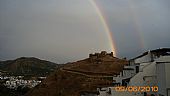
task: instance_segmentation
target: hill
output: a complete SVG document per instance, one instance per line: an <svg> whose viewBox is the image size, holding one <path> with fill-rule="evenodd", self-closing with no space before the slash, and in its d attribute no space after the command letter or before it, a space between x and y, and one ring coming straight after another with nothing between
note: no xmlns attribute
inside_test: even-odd
<svg viewBox="0 0 170 96"><path fill-rule="evenodd" d="M14 60L1 61L0 64L0 70L3 71L10 73L12 75L23 75L38 76L44 76L51 72L55 70L55 68L59 66L59 65L48 61L37 59L39 58L29 57L20 57L22 58L18 58Z"/></svg>
<svg viewBox="0 0 170 96"><path fill-rule="evenodd" d="M110 54L109 54L105 52L100 52L102 53L91 54L90 53L89 58L82 60L76 62L70 63L65 64L63 67L58 70L57 70L46 79L40 84L27 93L26 96L37 96L37 94L40 96L81 96L79 95L85 92L96 92L96 88L106 86L111 86L113 81L112 79L113 75L117 75L123 68L124 65L128 63L126 60L115 58L112 53Z"/></svg>

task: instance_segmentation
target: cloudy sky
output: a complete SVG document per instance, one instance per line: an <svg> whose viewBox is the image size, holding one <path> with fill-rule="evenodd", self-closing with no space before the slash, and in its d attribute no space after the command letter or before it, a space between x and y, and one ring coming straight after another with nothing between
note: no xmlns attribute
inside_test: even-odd
<svg viewBox="0 0 170 96"><path fill-rule="evenodd" d="M62 63L79 60L87 57L89 53L98 52L102 50L111 51L108 37L103 26L99 17L93 5L87 0L0 0L0 60L14 59L23 56L32 56L48 60L55 62ZM124 57L132 58L140 54L145 51L162 47L170 47L170 10L170 0L96 0L96 3L103 15L108 24L115 42L117 56L121 58Z"/></svg>

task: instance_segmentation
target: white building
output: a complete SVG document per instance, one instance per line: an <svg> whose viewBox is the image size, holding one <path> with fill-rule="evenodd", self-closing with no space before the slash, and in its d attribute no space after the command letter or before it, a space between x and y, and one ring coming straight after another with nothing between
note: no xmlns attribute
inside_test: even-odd
<svg viewBox="0 0 170 96"><path fill-rule="evenodd" d="M40 82L41 84L41 81L33 80L24 80L21 78L16 77L12 76L8 78L10 79L6 81L4 85L8 88L12 89L16 89L20 86L22 86L32 88L39 84Z"/></svg>
<svg viewBox="0 0 170 96"><path fill-rule="evenodd" d="M105 92L105 95L101 95L104 94L103 90L102 92L98 91L100 92L98 93L103 93L97 96L170 96L170 49L168 48L164 48L162 49L158 49L146 52L143 54L129 61L129 66L125 66L123 71L117 77L113 77L113 80L117 81L115 83L114 81L115 87L108 87L108 88ZM122 87L117 87L119 86L124 86ZM137 88L136 90L133 88ZM120 89L115 89L118 88ZM131 91L130 89L131 87Z"/></svg>

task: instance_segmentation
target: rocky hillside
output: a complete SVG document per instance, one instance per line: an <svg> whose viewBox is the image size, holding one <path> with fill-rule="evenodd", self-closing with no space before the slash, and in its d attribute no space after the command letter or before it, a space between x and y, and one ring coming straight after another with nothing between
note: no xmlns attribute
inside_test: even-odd
<svg viewBox="0 0 170 96"><path fill-rule="evenodd" d="M39 85L37 86L26 94L26 96L71 96L81 96L79 95L85 92L96 92L96 88L106 86L112 86L112 81L113 83L112 77L113 75L117 75L122 69L124 65L128 63L126 60L121 59L114 57L112 53L110 54L109 54L105 52L100 52L102 53L91 54L90 53L89 58L75 62L66 64L61 68L58 70L57 70L46 79Z"/></svg>
<svg viewBox="0 0 170 96"><path fill-rule="evenodd" d="M13 75L28 75L35 76L33 75L38 76L43 76L55 70L55 68L59 66L59 65L48 61L37 59L39 58L29 57L23 57L13 60L1 61L0 64L0 69L1 71L5 71Z"/></svg>

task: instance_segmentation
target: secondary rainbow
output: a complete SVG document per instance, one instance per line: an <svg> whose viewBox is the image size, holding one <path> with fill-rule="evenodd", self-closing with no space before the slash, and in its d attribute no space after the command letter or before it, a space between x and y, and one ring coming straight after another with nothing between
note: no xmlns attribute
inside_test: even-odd
<svg viewBox="0 0 170 96"><path fill-rule="evenodd" d="M136 13L140 11L136 11L134 2L130 0L128 0L129 10L130 13L133 18L133 20L135 31L137 37L138 35L139 43L141 48L144 49L146 48L146 43L144 39L144 35L141 33L143 33L142 30L142 26L140 24L142 23L140 22L138 17L141 17L137 15L139 14Z"/></svg>
<svg viewBox="0 0 170 96"><path fill-rule="evenodd" d="M100 19L102 24L103 24L105 30L108 37L111 49L113 51L114 55L115 57L116 55L116 49L115 44L113 39L111 30L110 30L104 17L101 11L100 10L100 9L97 5L95 1L96 0L89 0L89 1L93 6L97 13Z"/></svg>

